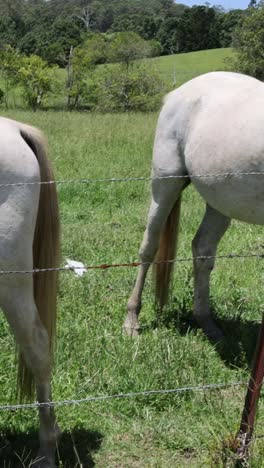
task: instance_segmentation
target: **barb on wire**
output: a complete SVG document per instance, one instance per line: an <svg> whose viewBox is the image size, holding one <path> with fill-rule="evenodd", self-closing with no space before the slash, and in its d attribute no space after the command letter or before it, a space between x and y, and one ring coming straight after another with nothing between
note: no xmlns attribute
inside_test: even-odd
<svg viewBox="0 0 264 468"><path fill-rule="evenodd" d="M176 175L160 176L138 177L124 177L105 178L89 179L91 178L83 179L68 179L45 181L22 182L6 183L1 183L0 188L7 187L19 186L36 185L48 185L55 184L59 185L66 184L72 184L76 183L81 184L104 183L119 182L148 181L167 179L195 179L200 178L204 179L211 178L225 178L239 176L259 176L264 175L264 171L256 171L254 172L231 172L208 174L194 174Z"/></svg>
<svg viewBox="0 0 264 468"><path fill-rule="evenodd" d="M125 263L107 264L107 263L96 265L90 265L74 266L74 267L67 265L63 267L53 268L36 269L24 270L0 270L0 275L19 274L34 274L48 272L55 272L74 271L79 269L94 270L105 270L115 268L122 268L137 267L143 265L154 265L166 263L180 263L189 262L197 260L216 259L245 259L249 258L262 259L264 258L264 253L237 254L230 253L225 255L207 256L201 256L181 258L174 259L172 260L148 262L135 262Z"/></svg>
<svg viewBox="0 0 264 468"><path fill-rule="evenodd" d="M220 390L226 388L240 386L245 385L245 382L240 381L238 382L222 383L201 385L199 386L192 386L180 387L172 389L156 390L149 390L137 392L121 393L118 394L90 397L79 399L65 400L59 401L37 402L29 404L7 405L0 405L0 411L14 411L24 409L33 409L45 407L54 407L84 404L85 403L105 401L116 399L130 398L134 398L142 396L161 395L182 393L184 392L193 391Z"/></svg>

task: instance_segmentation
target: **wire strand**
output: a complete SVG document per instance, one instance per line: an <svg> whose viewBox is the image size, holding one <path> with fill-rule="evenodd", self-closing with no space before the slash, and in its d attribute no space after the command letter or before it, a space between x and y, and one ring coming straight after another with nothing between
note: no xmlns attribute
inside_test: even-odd
<svg viewBox="0 0 264 468"><path fill-rule="evenodd" d="M211 178L218 178L222 177L225 178L237 176L259 176L264 175L264 171L256 171L254 172L230 172L210 174L196 174L174 175L162 176L136 177L121 177L89 179L68 179L45 181L22 182L8 183L1 183L0 188L9 187L19 186L36 185L47 185L54 184L58 185L67 184L76 184L74 183L83 184L103 183L120 182L147 181L161 180L164 179L191 179L200 178L204 179Z"/></svg>
<svg viewBox="0 0 264 468"><path fill-rule="evenodd" d="M63 267L53 268L36 269L22 270L0 270L0 275L21 274L35 274L47 272L52 272L56 271L59 272L81 270L105 270L115 268L130 268L137 267L143 265L154 265L168 263L181 263L190 262L198 260L214 259L218 260L227 259L247 259L251 258L258 259L264 259L264 253L237 254L230 253L225 255L207 256L201 256L182 258L178 258L173 260L169 260L156 262L141 262L119 263L111 264L105 263L97 265L93 265L71 266L67 265Z"/></svg>
<svg viewBox="0 0 264 468"><path fill-rule="evenodd" d="M59 407L73 405L78 405L86 403L106 401L116 399L130 398L134 398L142 396L163 395L182 393L184 392L193 391L219 390L230 387L235 387L239 386L246 385L242 380L237 382L209 384L197 386L192 386L180 387L172 389L156 390L149 390L137 392L120 393L111 395L96 396L79 399L73 399L58 401L38 402L26 404L10 405L0 405L0 411L15 411L25 409L33 409L45 407Z"/></svg>

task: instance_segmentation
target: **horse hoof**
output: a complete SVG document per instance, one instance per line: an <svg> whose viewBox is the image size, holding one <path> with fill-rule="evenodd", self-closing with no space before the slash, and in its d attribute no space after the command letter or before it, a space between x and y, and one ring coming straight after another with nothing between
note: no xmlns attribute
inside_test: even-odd
<svg viewBox="0 0 264 468"><path fill-rule="evenodd" d="M137 338L139 335L140 328L138 323L136 324L132 324L125 321L122 328L123 334L125 336L127 336L133 338Z"/></svg>
<svg viewBox="0 0 264 468"><path fill-rule="evenodd" d="M220 341L224 340L224 334L211 318L205 318L201 319L201 318L196 319L197 324L201 327L206 336L211 342L216 343L220 342Z"/></svg>
<svg viewBox="0 0 264 468"><path fill-rule="evenodd" d="M214 343L218 343L224 340L224 335L221 330L217 327L213 328L215 329L211 329L206 332L206 335L209 340Z"/></svg>
<svg viewBox="0 0 264 468"><path fill-rule="evenodd" d="M122 331L123 331L123 335L129 337L133 338L137 338L139 335L139 327L131 327L123 326Z"/></svg>

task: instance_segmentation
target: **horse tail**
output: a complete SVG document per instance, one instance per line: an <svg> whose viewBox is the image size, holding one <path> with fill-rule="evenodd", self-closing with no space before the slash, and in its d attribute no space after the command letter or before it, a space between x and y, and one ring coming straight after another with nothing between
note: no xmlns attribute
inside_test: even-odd
<svg viewBox="0 0 264 468"><path fill-rule="evenodd" d="M34 235L33 248L33 269L58 268L60 260L60 231L58 202L56 186L53 182L53 184L42 184L40 188L39 203ZM54 344L56 332L57 287L58 283L58 271L49 271L47 272L35 273L33 278L34 292L34 299L41 320L47 331L49 339L49 347L51 363L53 359ZM47 147L44 135L37 129L23 124L19 124L19 128L21 135L34 153L39 164L41 182L54 181L54 176L50 163L47 156ZM33 377L27 367L21 353L19 354L18 377L18 391L21 400L26 399L30 399L34 396L35 387Z"/></svg>
<svg viewBox="0 0 264 468"><path fill-rule="evenodd" d="M155 293L155 301L157 306L161 309L168 303L170 281L172 276L174 263L173 262L176 256L180 215L181 201L181 197L179 197L175 203L168 217L160 237L159 246L156 256L155 262L156 262L154 269Z"/></svg>

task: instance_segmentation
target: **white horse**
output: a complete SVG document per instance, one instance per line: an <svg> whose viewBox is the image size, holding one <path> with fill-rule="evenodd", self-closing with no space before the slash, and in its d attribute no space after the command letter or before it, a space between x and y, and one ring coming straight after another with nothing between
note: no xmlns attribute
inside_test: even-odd
<svg viewBox="0 0 264 468"><path fill-rule="evenodd" d="M206 203L206 212L192 243L194 257L204 256L215 257L218 243L230 225L231 218L254 224L264 224L264 176L244 174L250 172L264 172L264 84L256 79L236 73L220 72L212 72L193 79L168 95L160 114L155 138L152 175L152 198L147 225L140 251L140 258L143 263L139 268L136 284L128 302L128 313L123 326L125 334L136 336L139 331L138 317L141 307L141 297L148 268L155 258L162 262L174 259L182 191L192 182ZM210 274L214 266L214 258L194 260L194 317L209 337L218 341L223 335L212 319L209 306L209 284ZM172 263L161 263L156 266L156 299L161 307L166 303ZM233 174L226 178L225 173ZM194 177L200 174L204 177ZM186 176L181 179L176 176Z"/></svg>
<svg viewBox="0 0 264 468"><path fill-rule="evenodd" d="M0 118L0 262L1 270L24 271L57 267L59 262L59 220L56 188L54 184L40 185L39 182L54 180L53 175L46 153L45 141L41 133L35 128L4 118ZM37 401L44 402L51 400L50 379L52 351L52 343L55 331L57 284L57 272L44 272L46 273L0 275L0 304L13 332L20 351L18 380L21 398L33 396L34 387L36 387ZM59 431L52 408L46 406L39 409L40 425L40 447L37 459L31 466L45 468L55 468L54 457ZM21 183L25 185L15 185Z"/></svg>

